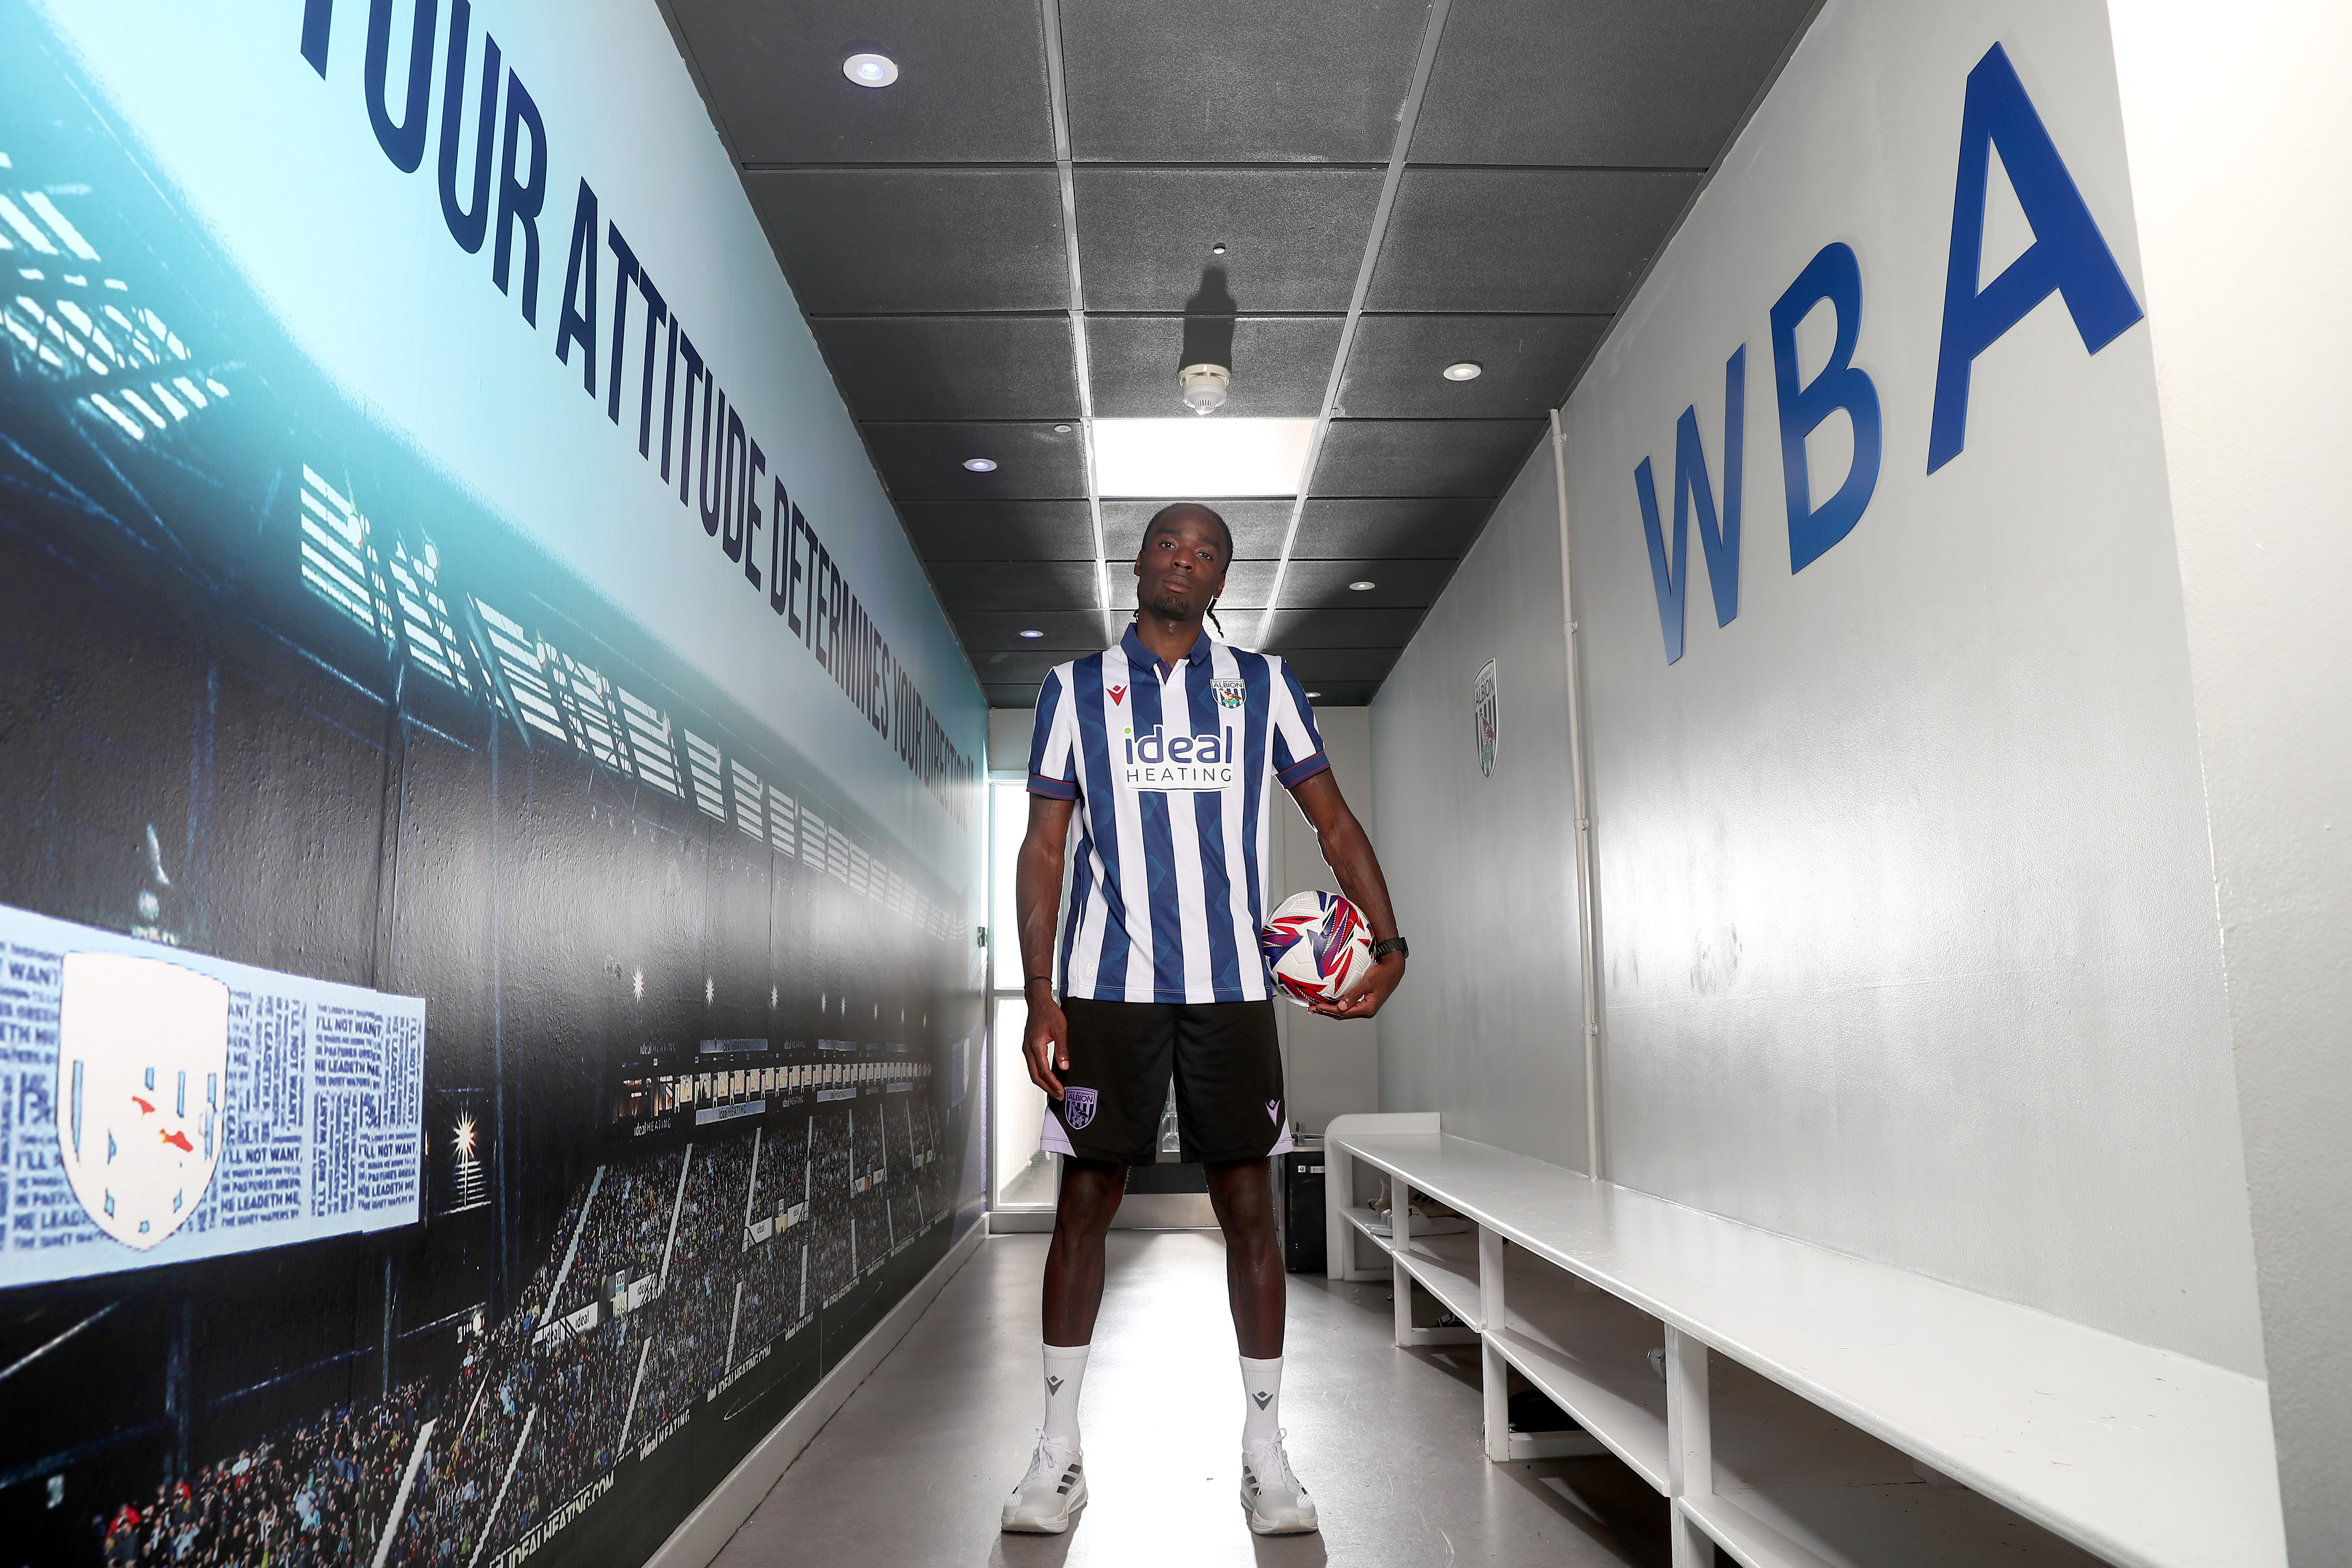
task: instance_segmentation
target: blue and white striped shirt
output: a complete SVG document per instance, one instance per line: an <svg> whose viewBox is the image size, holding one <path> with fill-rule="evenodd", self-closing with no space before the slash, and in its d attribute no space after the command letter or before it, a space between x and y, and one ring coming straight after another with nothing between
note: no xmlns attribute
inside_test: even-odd
<svg viewBox="0 0 2352 1568"><path fill-rule="evenodd" d="M1164 669L1130 626L1115 647L1057 667L1045 677L1037 705L1027 788L1036 795L1079 802L1082 834L1063 936L1059 988L1063 995L1106 1001L1203 1003L1265 999L1270 993L1258 935L1270 893L1267 774L1291 789L1328 767L1309 703L1297 678L1280 658L1239 650L1202 634L1184 659Z"/></svg>

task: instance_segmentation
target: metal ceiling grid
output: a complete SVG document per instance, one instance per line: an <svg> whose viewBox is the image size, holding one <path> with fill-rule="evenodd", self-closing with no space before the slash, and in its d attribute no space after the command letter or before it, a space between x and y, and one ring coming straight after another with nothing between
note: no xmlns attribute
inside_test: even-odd
<svg viewBox="0 0 2352 1568"><path fill-rule="evenodd" d="M1093 417L1183 417L1175 385L1191 309L1232 311L1233 396L1218 417L1318 417L1320 435L1303 496L1217 501L1236 534L1226 630L1290 658L1325 704L1368 702L1649 262L1802 27L1811 0L659 0L826 358L992 704L1026 706L1051 665L1098 647L1131 603L1126 560L1158 500L1098 499L1090 481ZM890 55L902 74L879 91L846 81L840 61L864 50ZM1457 384L1437 373L1466 359L1484 374Z"/></svg>

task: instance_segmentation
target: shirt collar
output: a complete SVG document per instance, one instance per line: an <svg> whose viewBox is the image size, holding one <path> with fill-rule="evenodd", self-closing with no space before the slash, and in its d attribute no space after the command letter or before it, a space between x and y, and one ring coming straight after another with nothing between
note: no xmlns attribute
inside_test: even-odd
<svg viewBox="0 0 2352 1568"><path fill-rule="evenodd" d="M1159 669L1163 676L1172 672L1172 667L1162 666L1157 656L1141 642L1135 626L1131 623L1121 637L1119 646L1132 665L1142 665ZM1196 667L1208 664L1212 658L1213 641L1204 628L1186 656L1186 663Z"/></svg>

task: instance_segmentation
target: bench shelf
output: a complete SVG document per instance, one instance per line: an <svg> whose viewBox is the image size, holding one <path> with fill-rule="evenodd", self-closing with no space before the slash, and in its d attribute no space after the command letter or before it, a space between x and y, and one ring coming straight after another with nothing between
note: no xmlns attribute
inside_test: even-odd
<svg viewBox="0 0 2352 1568"><path fill-rule="evenodd" d="M1487 1336L1503 1359L1663 1494L1668 1490L1665 1387L1650 1364L1649 1352L1663 1342L1658 1321L1537 1260L1518 1247L1507 1248L1506 1322Z"/></svg>
<svg viewBox="0 0 2352 1568"><path fill-rule="evenodd" d="M1411 1236L1402 1250L1391 1246L1391 1256L1432 1295L1465 1324L1475 1329L1481 1323L1479 1265L1475 1233L1433 1237Z"/></svg>

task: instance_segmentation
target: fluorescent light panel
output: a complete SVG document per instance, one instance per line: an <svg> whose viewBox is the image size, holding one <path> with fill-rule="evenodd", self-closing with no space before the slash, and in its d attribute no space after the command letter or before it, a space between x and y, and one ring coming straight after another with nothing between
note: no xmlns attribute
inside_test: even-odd
<svg viewBox="0 0 2352 1568"><path fill-rule="evenodd" d="M1164 418L1098 418L1093 422L1099 493L1108 498L1222 499L1238 497L1288 497L1300 493L1306 453L1317 421L1310 419L1225 419L1180 416Z"/></svg>

